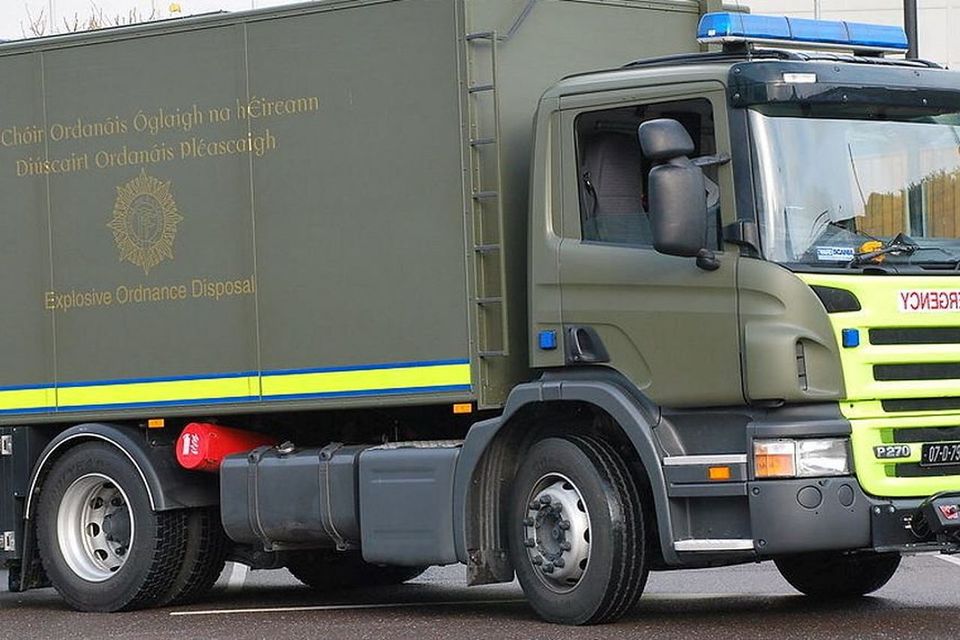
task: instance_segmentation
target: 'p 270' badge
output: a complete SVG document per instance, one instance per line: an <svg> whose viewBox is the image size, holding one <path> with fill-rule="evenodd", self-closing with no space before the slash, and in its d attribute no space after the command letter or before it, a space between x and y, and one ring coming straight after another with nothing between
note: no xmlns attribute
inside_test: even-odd
<svg viewBox="0 0 960 640"><path fill-rule="evenodd" d="M909 458L912 452L910 445L900 444L894 445L885 445L875 446L874 449L875 457L879 459L894 459Z"/></svg>

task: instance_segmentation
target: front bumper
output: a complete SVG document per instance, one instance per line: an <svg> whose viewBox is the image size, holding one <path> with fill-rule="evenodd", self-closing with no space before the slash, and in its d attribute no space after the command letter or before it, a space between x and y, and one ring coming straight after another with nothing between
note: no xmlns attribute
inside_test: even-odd
<svg viewBox="0 0 960 640"><path fill-rule="evenodd" d="M768 480L749 482L748 489L751 529L757 553L766 556L834 549L857 549L872 546L871 513L873 506L854 477Z"/></svg>
<svg viewBox="0 0 960 640"><path fill-rule="evenodd" d="M940 434L930 429L941 428L950 420L938 415L936 425L923 421L892 425L888 420L867 429L861 420L851 421L842 417L836 404L781 408L747 424L745 451L753 452L755 440L852 437L855 473L838 477L756 479L751 455L687 455L664 460L674 545L678 566L697 567L762 560L785 555L826 551L895 551L906 553L933 551L957 553L960 536L960 520L946 522L942 531L917 526L917 516L929 496L954 499L960 510L960 477L951 474L909 479L896 474L905 460L874 460L872 445L909 441L917 451L917 462L910 459L906 463L917 464L921 443ZM729 480L712 483L709 468L717 464L730 466ZM879 494L873 489L878 483L886 488L903 491Z"/></svg>
<svg viewBox="0 0 960 640"><path fill-rule="evenodd" d="M941 493L931 498L879 498L866 494L856 476L818 478L747 480L744 468L733 475L739 478L727 483L707 484L678 482L698 475L697 469L685 468L682 474L670 468L668 474L673 516L674 549L680 566L693 568L762 560L787 555L832 551L866 551L912 553L939 551L946 553L960 553L960 492Z"/></svg>
<svg viewBox="0 0 960 640"><path fill-rule="evenodd" d="M933 551L956 553L960 548L960 514L951 519L941 507L954 507L960 513L960 492L945 493L926 500L914 498L896 499L879 499L865 494L854 476L835 478L775 480L749 482L750 518L756 553L761 557L820 551L861 550L912 552Z"/></svg>

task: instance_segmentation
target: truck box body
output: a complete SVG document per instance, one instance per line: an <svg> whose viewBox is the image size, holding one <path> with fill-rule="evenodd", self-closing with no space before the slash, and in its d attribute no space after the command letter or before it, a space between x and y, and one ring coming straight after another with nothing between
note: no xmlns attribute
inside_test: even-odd
<svg viewBox="0 0 960 640"><path fill-rule="evenodd" d="M220 413L381 403L422 403L461 400L499 407L511 385L526 375L525 229L532 114L542 90L566 74L621 65L637 57L689 50L698 12L697 2L543 0L538 2L400 0L388 2L332 1L268 11L210 17L0 46L0 300L0 420L6 423L77 420L85 417L196 414L213 407ZM487 32L497 32L495 56Z"/></svg>

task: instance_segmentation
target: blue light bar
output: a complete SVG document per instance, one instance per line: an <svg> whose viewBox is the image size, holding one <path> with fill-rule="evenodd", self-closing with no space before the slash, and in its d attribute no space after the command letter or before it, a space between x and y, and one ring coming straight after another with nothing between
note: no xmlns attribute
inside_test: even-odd
<svg viewBox="0 0 960 640"><path fill-rule="evenodd" d="M878 52L901 53L908 50L907 36L901 27L840 21L831 21L725 12L705 14L700 21L697 38L700 43L754 43L777 44L790 47L806 47Z"/></svg>

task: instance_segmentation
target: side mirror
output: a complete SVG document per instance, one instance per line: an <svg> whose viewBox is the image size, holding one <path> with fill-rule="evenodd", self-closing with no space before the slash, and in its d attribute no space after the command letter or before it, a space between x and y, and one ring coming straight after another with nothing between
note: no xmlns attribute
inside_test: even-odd
<svg viewBox="0 0 960 640"><path fill-rule="evenodd" d="M655 164L649 174L649 205L654 248L663 254L687 257L698 257L698 265L704 268L711 268L706 264L713 258L705 248L707 231L705 178L702 169L692 163L689 157L694 151L694 144L688 133L680 123L671 119L657 119L642 123L638 129L639 140L644 156Z"/></svg>

